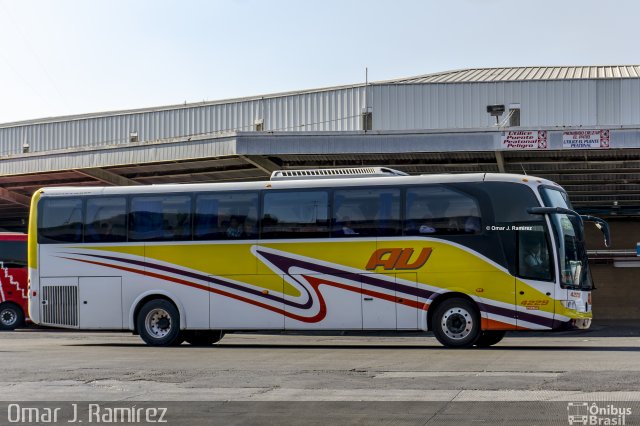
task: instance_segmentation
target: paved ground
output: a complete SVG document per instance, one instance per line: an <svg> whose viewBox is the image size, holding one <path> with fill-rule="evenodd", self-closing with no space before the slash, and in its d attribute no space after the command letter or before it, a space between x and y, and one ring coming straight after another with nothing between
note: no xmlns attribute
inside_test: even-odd
<svg viewBox="0 0 640 426"><path fill-rule="evenodd" d="M307 404L320 402L371 401L368 415L384 407L387 414L393 410L380 402L404 401L395 407L405 413L411 413L410 402L421 402L428 415L421 411L419 421L443 419L435 415L447 407L465 413L464 402L487 401L490 407L500 401L640 401L640 334L636 328L597 328L591 331L572 334L528 336L524 334L510 336L491 349L453 350L442 348L433 337L426 335L392 336L304 336L229 334L215 347L197 348L186 344L173 348L154 348L143 345L139 337L124 333L80 333L32 329L0 334L1 387L4 401L214 401L217 415L226 414L229 418L238 413L265 412L263 402L292 402ZM334 404L332 410L346 413L342 420L357 421L355 406ZM313 404L306 416L321 415L326 406ZM566 420L566 402L559 406Z"/></svg>

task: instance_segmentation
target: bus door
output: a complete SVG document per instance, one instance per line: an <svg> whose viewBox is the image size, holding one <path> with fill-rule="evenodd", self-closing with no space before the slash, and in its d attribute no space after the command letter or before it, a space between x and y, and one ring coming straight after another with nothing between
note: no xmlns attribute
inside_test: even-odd
<svg viewBox="0 0 640 426"><path fill-rule="evenodd" d="M385 274L365 275L362 280L362 317L364 330L383 330L387 329L414 330L418 329L417 290L417 273L398 273L396 274Z"/></svg>
<svg viewBox="0 0 640 426"><path fill-rule="evenodd" d="M539 223L529 223L516 226L517 248L516 308L517 312L517 325L519 329L546 329L551 328L553 323L555 288L553 261L552 251L546 227Z"/></svg>

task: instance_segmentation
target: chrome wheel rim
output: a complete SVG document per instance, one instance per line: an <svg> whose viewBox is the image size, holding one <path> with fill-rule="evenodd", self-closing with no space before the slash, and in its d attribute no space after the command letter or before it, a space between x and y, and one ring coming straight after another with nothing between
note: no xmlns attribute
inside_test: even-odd
<svg viewBox="0 0 640 426"><path fill-rule="evenodd" d="M0 313L0 322L5 326L12 326L16 323L17 319L17 316L16 312L12 309L3 309Z"/></svg>
<svg viewBox="0 0 640 426"><path fill-rule="evenodd" d="M464 339L470 335L474 327L474 323L473 316L470 312L463 308L455 307L446 311L442 318L442 324L441 322L442 329L446 336L454 340L460 340Z"/></svg>
<svg viewBox="0 0 640 426"><path fill-rule="evenodd" d="M169 313L165 310L161 308L152 309L146 316L145 321L145 327L148 334L154 338L161 339L167 336L170 332L172 328L172 319Z"/></svg>

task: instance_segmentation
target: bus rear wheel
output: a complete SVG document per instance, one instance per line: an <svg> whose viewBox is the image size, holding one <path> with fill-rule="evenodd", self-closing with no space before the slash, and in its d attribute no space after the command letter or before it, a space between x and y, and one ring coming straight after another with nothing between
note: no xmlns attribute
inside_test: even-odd
<svg viewBox="0 0 640 426"><path fill-rule="evenodd" d="M470 347L474 345L480 336L480 324L478 311L475 305L471 301L461 298L453 298L445 301L437 307L433 317L433 331L435 336L441 344L447 347L457 348Z"/></svg>
<svg viewBox="0 0 640 426"><path fill-rule="evenodd" d="M191 331L185 332L184 339L190 344L194 346L210 346L220 341L224 335L223 331L216 330L214 331Z"/></svg>
<svg viewBox="0 0 640 426"><path fill-rule="evenodd" d="M172 302L162 299L154 299L144 304L140 310L137 317L137 329L142 340L149 345L154 346L172 346L179 345L184 340L180 328L180 317L179 312Z"/></svg>
<svg viewBox="0 0 640 426"><path fill-rule="evenodd" d="M484 348L492 346L500 342L504 337L507 331L483 331L478 339L475 344L478 348Z"/></svg>
<svg viewBox="0 0 640 426"><path fill-rule="evenodd" d="M8 302L0 304L0 330L13 330L24 325L25 317L24 313L20 307L13 303Z"/></svg>

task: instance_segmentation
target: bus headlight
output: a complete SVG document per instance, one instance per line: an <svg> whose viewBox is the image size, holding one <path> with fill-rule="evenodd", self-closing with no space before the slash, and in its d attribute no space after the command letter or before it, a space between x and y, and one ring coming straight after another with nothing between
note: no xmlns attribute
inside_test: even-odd
<svg viewBox="0 0 640 426"><path fill-rule="evenodd" d="M560 303L561 303L563 307L568 308L566 309L576 310L577 308L576 302L573 300L561 300Z"/></svg>

